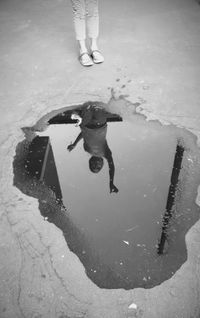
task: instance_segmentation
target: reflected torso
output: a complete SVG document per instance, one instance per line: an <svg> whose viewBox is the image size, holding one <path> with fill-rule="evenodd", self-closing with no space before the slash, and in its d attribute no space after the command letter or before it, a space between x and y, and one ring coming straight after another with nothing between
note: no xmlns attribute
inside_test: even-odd
<svg viewBox="0 0 200 318"><path fill-rule="evenodd" d="M86 151L92 155L95 156L104 157L105 155L106 136L107 132L107 125L106 123L103 127L97 128L89 128L85 126L83 127L81 127L84 143L83 143L85 151Z"/></svg>

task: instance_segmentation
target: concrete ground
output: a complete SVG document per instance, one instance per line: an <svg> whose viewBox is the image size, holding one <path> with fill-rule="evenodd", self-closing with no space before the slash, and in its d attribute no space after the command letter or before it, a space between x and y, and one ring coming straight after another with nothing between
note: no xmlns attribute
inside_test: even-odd
<svg viewBox="0 0 200 318"><path fill-rule="evenodd" d="M112 91L116 99L121 95L126 95L126 99L133 103L141 103L137 110L146 115L149 120L154 119L184 127L200 137L200 91L199 87L200 77L200 6L196 0L100 0L101 34L100 47L105 56L105 63L87 69L82 67L77 60L77 51L74 35L70 0L0 0L0 77L1 81L0 152L1 159L0 176L1 207L0 258L0 318L30 318L68 318L116 318L133 317L156 318L200 318L200 222L196 223L187 234L186 239L189 259L173 277L161 285L151 289L117 290L101 290L87 278L83 267L78 258L68 250L61 232L53 225L43 220L38 209L37 200L26 196L13 186L13 177L12 164L16 146L23 138L21 127L34 125L38 119L50 111L91 100L109 101ZM133 309L127 308L134 302Z"/></svg>

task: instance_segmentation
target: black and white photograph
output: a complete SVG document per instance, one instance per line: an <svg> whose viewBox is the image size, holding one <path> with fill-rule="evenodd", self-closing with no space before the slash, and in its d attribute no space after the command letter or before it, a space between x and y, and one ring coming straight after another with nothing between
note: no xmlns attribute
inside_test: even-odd
<svg viewBox="0 0 200 318"><path fill-rule="evenodd" d="M0 0L0 318L200 318L200 0Z"/></svg>

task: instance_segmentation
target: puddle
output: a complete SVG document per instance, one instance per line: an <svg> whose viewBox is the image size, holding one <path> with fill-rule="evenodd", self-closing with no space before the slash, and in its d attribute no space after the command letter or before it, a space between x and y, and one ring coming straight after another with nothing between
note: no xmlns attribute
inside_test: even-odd
<svg viewBox="0 0 200 318"><path fill-rule="evenodd" d="M185 235L188 230L199 218L199 209L195 203L197 188L200 182L199 170L200 156L194 136L184 130L171 126L163 126L157 121L147 122L143 116L135 113L130 116L114 114L93 102L66 110L48 117L49 123L44 131L37 132L39 125L24 129L26 139L17 146L14 162L14 185L27 195L37 198L39 202L39 208L44 220L53 223L60 228L71 251L75 253L83 264L89 278L101 288L119 288L130 289L138 287L150 288L159 284L173 276L187 258L187 252L185 242ZM121 101L124 107L126 109L126 101Z"/></svg>

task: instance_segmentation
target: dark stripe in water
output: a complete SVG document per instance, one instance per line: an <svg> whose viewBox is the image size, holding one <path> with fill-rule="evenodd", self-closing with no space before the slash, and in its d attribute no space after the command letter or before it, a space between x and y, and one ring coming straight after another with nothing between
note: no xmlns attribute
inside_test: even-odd
<svg viewBox="0 0 200 318"><path fill-rule="evenodd" d="M174 204L179 177L180 172L183 158L184 151L184 147L182 146L180 142L178 142L176 149L172 173L171 178L171 183L169 189L168 197L166 207L165 213L163 219L162 233L161 236L158 246L158 253L159 255L163 254L164 250L165 243L167 239L167 232L169 225L171 217L172 219Z"/></svg>

